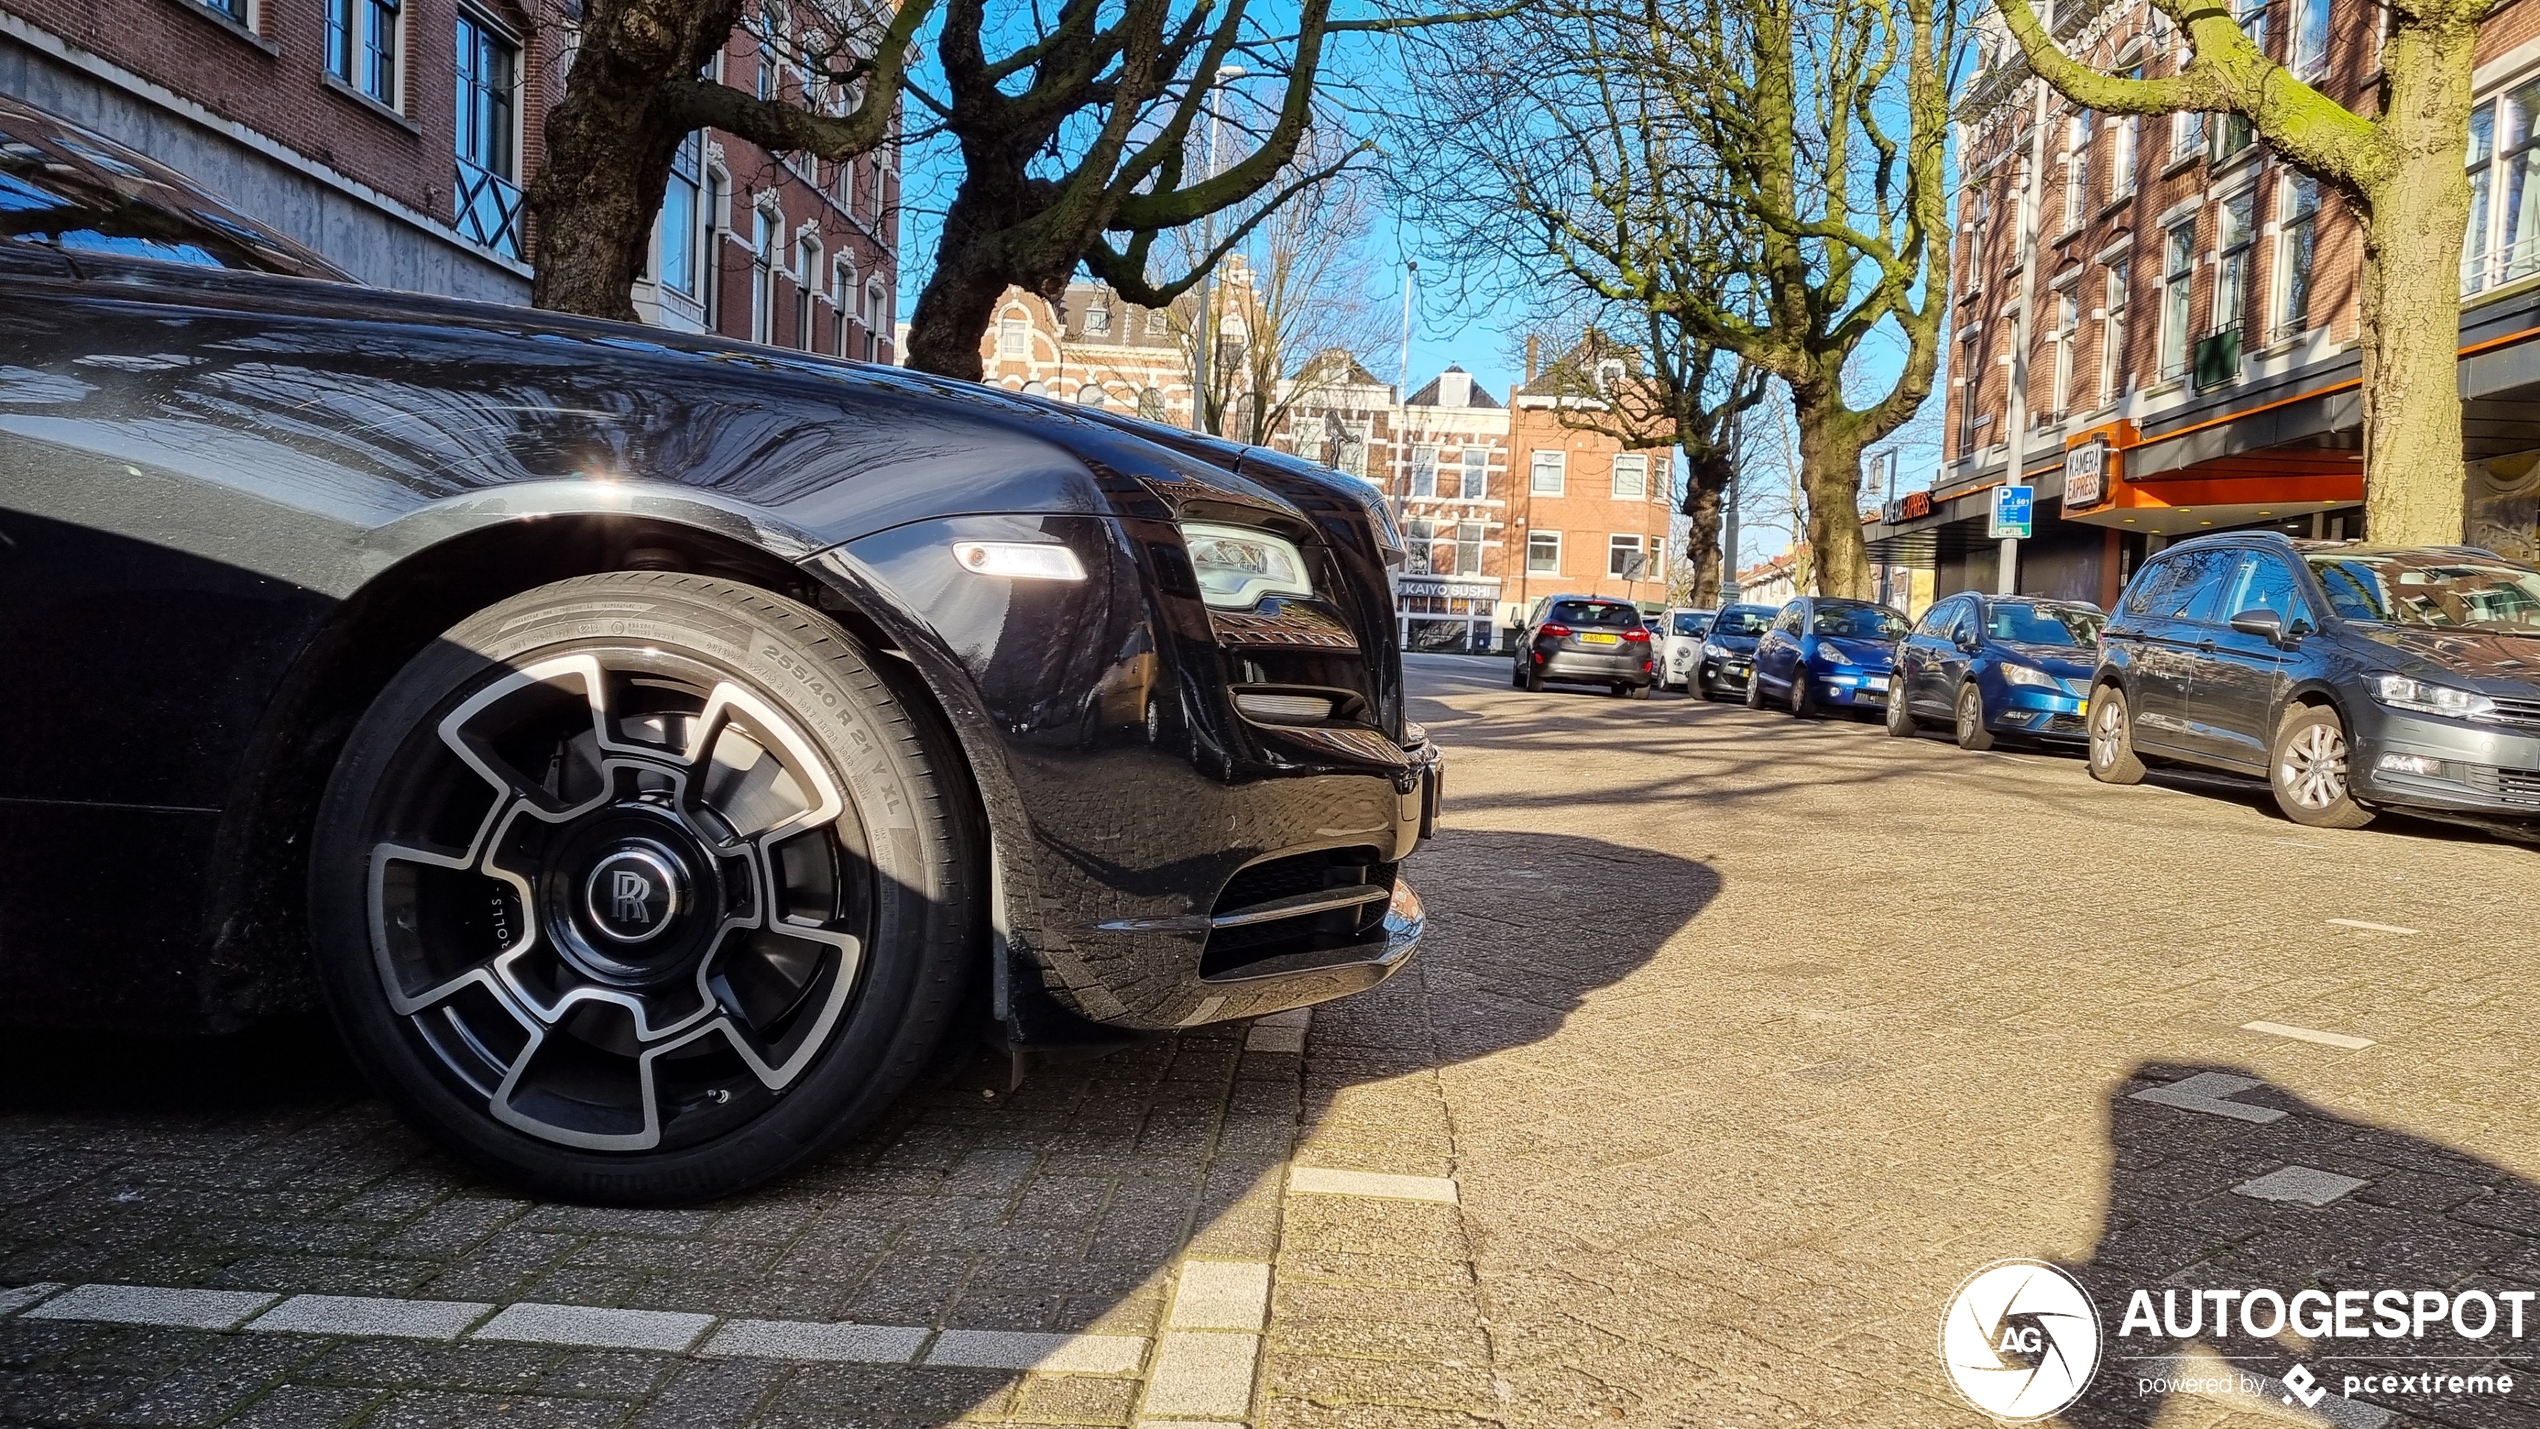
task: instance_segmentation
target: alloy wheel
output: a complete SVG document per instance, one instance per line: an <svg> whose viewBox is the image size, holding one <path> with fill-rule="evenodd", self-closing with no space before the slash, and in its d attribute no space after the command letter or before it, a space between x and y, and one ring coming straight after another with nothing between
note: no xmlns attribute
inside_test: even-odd
<svg viewBox="0 0 2540 1429"><path fill-rule="evenodd" d="M2090 722L2090 756L2093 764L2103 769L2112 768L2118 761L2126 745L2125 712L2121 704L2112 699L2102 698L2095 703Z"/></svg>
<svg viewBox="0 0 2540 1429"><path fill-rule="evenodd" d="M2348 752L2342 733L2330 724L2320 723L2302 728L2286 745L2277 764L2277 782L2296 803L2307 809L2327 809L2346 797Z"/></svg>
<svg viewBox="0 0 2540 1429"><path fill-rule="evenodd" d="M876 896L861 823L807 734L769 702L702 663L654 648L612 647L563 655L503 674L418 734L372 819L367 900L371 948L390 1009L444 1070L499 1122L549 1143L601 1151L662 1151L705 1141L761 1115L822 1051L858 985Z"/></svg>

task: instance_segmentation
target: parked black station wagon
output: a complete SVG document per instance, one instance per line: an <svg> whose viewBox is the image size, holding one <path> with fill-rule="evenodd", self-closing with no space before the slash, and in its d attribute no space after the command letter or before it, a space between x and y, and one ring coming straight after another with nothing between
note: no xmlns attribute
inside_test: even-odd
<svg viewBox="0 0 2540 1429"><path fill-rule="evenodd" d="M2142 779L2146 761L2170 760L2265 776L2287 817L2314 826L2358 828L2383 807L2524 831L2540 818L2540 571L2482 550L2297 541L2272 532L2201 537L2166 549L2136 573L2102 635L2089 708L2090 771L2104 781L2130 783Z"/></svg>
<svg viewBox="0 0 2540 1429"><path fill-rule="evenodd" d="M1277 454L941 379L644 329L360 288L138 155L26 109L0 103L0 662L12 690L0 723L0 962L10 1019L125 1028L221 1028L325 999L357 1058L403 1112L478 1165L545 1193L614 1201L696 1200L771 1177L868 1123L909 1083L973 989L1021 1051L1276 1012L1367 988L1405 964L1424 922L1397 870L1435 815L1438 757L1406 716L1386 567L1402 554L1374 488Z"/></svg>

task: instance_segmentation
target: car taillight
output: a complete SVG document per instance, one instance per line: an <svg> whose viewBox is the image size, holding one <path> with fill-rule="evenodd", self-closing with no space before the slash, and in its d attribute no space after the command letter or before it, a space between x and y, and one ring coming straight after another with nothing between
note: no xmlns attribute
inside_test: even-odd
<svg viewBox="0 0 2540 1429"><path fill-rule="evenodd" d="M1635 628L1626 632L1623 637L1624 641L1647 644L1652 638L1646 628Z"/></svg>
<svg viewBox="0 0 2540 1429"><path fill-rule="evenodd" d="M1540 634L1546 637L1555 638L1569 638L1573 633L1569 627L1556 624L1548 624L1540 628Z"/></svg>

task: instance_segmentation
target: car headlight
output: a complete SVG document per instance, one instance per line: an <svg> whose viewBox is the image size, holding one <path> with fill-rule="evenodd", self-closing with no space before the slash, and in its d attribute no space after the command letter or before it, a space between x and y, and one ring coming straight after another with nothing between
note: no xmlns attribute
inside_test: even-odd
<svg viewBox="0 0 2540 1429"><path fill-rule="evenodd" d="M2458 718L2486 718L2494 716L2495 702L2486 695L2391 674L2374 676L2373 689L2377 701L2392 707Z"/></svg>
<svg viewBox="0 0 2540 1429"><path fill-rule="evenodd" d="M1998 667L2003 679L2011 685L2061 690L2062 684L2055 677L2038 668L2006 661Z"/></svg>
<svg viewBox="0 0 2540 1429"><path fill-rule="evenodd" d="M1727 659L1730 653L1726 648L1717 644L1706 642L1702 647L1702 653L1706 658L1717 659Z"/></svg>
<svg viewBox="0 0 2540 1429"><path fill-rule="evenodd" d="M1857 668L1857 663L1835 647L1820 645L1814 649L1813 661L1828 670L1849 671Z"/></svg>
<svg viewBox="0 0 2540 1429"><path fill-rule="evenodd" d="M1182 529L1205 604L1215 607L1247 609L1271 595L1307 596L1313 593L1305 556L1293 543L1262 530L1202 523L1184 523Z"/></svg>

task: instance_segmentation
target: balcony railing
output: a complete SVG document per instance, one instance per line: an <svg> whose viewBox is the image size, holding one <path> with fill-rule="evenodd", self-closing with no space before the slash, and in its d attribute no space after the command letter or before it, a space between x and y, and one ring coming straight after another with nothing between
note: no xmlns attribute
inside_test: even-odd
<svg viewBox="0 0 2540 1429"><path fill-rule="evenodd" d="M2232 382L2239 377L2242 363L2242 334L2236 327L2208 335L2196 343L2194 355L2194 386L2201 390Z"/></svg>
<svg viewBox="0 0 2540 1429"><path fill-rule="evenodd" d="M506 179L460 158L456 164L456 194L457 228L462 237L514 261L522 260L520 220L523 203L522 190Z"/></svg>

